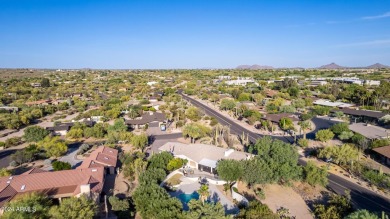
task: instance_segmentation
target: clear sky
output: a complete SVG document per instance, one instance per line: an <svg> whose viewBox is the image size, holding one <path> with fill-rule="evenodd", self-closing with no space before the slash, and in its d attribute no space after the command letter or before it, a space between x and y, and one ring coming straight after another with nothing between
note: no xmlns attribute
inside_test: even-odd
<svg viewBox="0 0 390 219"><path fill-rule="evenodd" d="M345 66L365 66L379 62L390 66L390 0L309 0L305 1L251 0L164 0L159 1L141 0L0 0L0 68L7 68L143 68L232 68L242 64L271 65L275 67L315 67L332 62Z"/></svg>

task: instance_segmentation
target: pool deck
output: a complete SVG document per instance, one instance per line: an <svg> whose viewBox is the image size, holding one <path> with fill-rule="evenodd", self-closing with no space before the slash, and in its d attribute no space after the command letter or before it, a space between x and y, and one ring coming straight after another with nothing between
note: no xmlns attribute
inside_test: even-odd
<svg viewBox="0 0 390 219"><path fill-rule="evenodd" d="M209 200L215 202L219 202L224 206L226 214L234 214L238 212L238 208L231 201L227 199L223 193L214 185L210 183L209 188L209 194L210 192ZM200 186L201 186L198 182L193 180L186 177L182 177L181 180L182 180L182 184L178 187L177 186L177 191L173 192L170 192L171 196L176 197L183 193L190 194L199 190Z"/></svg>

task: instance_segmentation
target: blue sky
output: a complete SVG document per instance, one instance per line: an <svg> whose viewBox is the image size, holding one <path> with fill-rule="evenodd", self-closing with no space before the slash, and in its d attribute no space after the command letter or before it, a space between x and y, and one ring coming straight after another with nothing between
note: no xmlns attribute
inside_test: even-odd
<svg viewBox="0 0 390 219"><path fill-rule="evenodd" d="M390 66L390 0L317 0L297 1L226 0L167 0L161 1L137 0L0 0L0 67L5 68L29 67L34 68L202 68L206 67L221 68L232 68L242 64L271 65L275 67L315 67L332 62L345 66L365 66L379 62Z"/></svg>

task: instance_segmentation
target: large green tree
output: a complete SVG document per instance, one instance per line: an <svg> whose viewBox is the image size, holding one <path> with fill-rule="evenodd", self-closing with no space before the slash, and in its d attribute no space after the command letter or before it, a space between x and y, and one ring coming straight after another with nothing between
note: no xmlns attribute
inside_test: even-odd
<svg viewBox="0 0 390 219"><path fill-rule="evenodd" d="M67 144L62 140L58 137L54 137L46 136L42 141L38 142L38 147L43 148L45 151L47 156L50 157L58 157L66 153L68 149Z"/></svg>
<svg viewBox="0 0 390 219"><path fill-rule="evenodd" d="M338 219L342 218L348 214L352 210L352 206L351 204L349 195L341 196L342 195L337 195L333 194L330 198L327 204L327 205L320 204L314 205L314 212L317 218L322 219Z"/></svg>
<svg viewBox="0 0 390 219"><path fill-rule="evenodd" d="M30 142L37 142L43 140L49 133L50 132L41 127L37 126L28 126L24 131L24 136L25 141Z"/></svg>
<svg viewBox="0 0 390 219"><path fill-rule="evenodd" d="M167 168L165 168L169 171L172 171L180 168L184 166L183 165L187 163L188 160L183 159L179 158L175 158L171 160L170 160L168 164L167 163Z"/></svg>
<svg viewBox="0 0 390 219"><path fill-rule="evenodd" d="M242 163L242 161L240 161L229 159L224 159L217 162L217 171L220 178L227 181L227 182L231 183L231 182L239 180L243 175L244 169Z"/></svg>
<svg viewBox="0 0 390 219"><path fill-rule="evenodd" d="M267 180L262 183L271 183L276 182L283 183L292 180L298 179L301 173L301 169L298 165L298 158L299 156L296 148L293 146L279 140L275 140L268 136L266 136L258 140L250 149L257 154L254 159L257 159L257 164L264 174L263 180Z"/></svg>
<svg viewBox="0 0 390 219"><path fill-rule="evenodd" d="M248 207L239 211L241 212L235 217L238 219L255 219L259 218L264 219L278 219L280 218L277 214L273 213L271 209L266 205L261 203L258 201L251 201Z"/></svg>
<svg viewBox="0 0 390 219"><path fill-rule="evenodd" d="M293 122L290 118L284 117L285 118L281 118L279 122L279 127L280 125L281 129L286 130L293 129L294 127Z"/></svg>
<svg viewBox="0 0 390 219"><path fill-rule="evenodd" d="M220 107L223 110L231 110L235 108L236 106L236 102L232 99L225 98L221 100Z"/></svg>
<svg viewBox="0 0 390 219"><path fill-rule="evenodd" d="M186 211L185 217L189 219L224 219L231 218L226 216L225 217L225 212L224 208L221 204L220 202L212 203L213 202L207 203L208 202L202 203L201 201L192 199L188 204L189 209L187 213Z"/></svg>
<svg viewBox="0 0 390 219"><path fill-rule="evenodd" d="M41 82L41 86L44 87L50 87L50 82L48 78L42 78Z"/></svg>
<svg viewBox="0 0 390 219"><path fill-rule="evenodd" d="M315 135L316 140L318 140L322 142L326 142L332 139L333 139L334 135L334 133L332 131L328 129L323 129L325 130L319 130Z"/></svg>
<svg viewBox="0 0 390 219"><path fill-rule="evenodd" d="M78 199L77 197L73 197L67 198L62 200L59 206L54 206L50 209L49 213L51 218L56 219L61 219L65 218L74 219L92 219L97 213L98 207L96 203L92 200L82 195Z"/></svg>
<svg viewBox="0 0 390 219"><path fill-rule="evenodd" d="M137 210L140 214L142 218L155 219L170 219L181 218L183 217L182 210L182 204L177 198L173 198L169 195L165 189L156 184L153 183L149 185L142 185L138 187L134 192L132 197Z"/></svg>
<svg viewBox="0 0 390 219"><path fill-rule="evenodd" d="M63 170L67 170L71 169L71 164L69 162L55 161L52 164L53 170L56 171Z"/></svg>
<svg viewBox="0 0 390 219"><path fill-rule="evenodd" d="M124 199L122 200L115 196L110 196L109 199L108 199L113 211L125 211L129 209L130 205L129 206L129 201L126 199Z"/></svg>
<svg viewBox="0 0 390 219"><path fill-rule="evenodd" d="M201 119L202 114L200 110L196 107L189 107L185 112L186 117L191 120L195 122Z"/></svg>
<svg viewBox="0 0 390 219"><path fill-rule="evenodd" d="M152 156L149 160L148 168L159 168L164 169L166 170L168 163L173 159L173 155L170 153L165 151L160 153L152 155Z"/></svg>
<svg viewBox="0 0 390 219"><path fill-rule="evenodd" d="M139 183L143 185L158 184L162 182L165 179L166 175L166 171L165 173L164 169L158 168L149 168L151 169L147 169L145 172L141 173L139 179Z"/></svg>
<svg viewBox="0 0 390 219"><path fill-rule="evenodd" d="M183 129L183 136L187 137L187 136L191 138L191 142L194 142L194 144L196 140L200 138L205 137L211 133L211 129L201 124L197 123L191 123L186 125L185 125Z"/></svg>
<svg viewBox="0 0 390 219"><path fill-rule="evenodd" d="M379 217L375 214L368 211L364 209L359 209L361 210L358 210L350 214L343 219L379 219Z"/></svg>
<svg viewBox="0 0 390 219"><path fill-rule="evenodd" d="M142 150L143 151L148 144L148 138L147 134L143 133L139 135L133 135L132 139L131 137L131 142L133 146L137 148Z"/></svg>
<svg viewBox="0 0 390 219"><path fill-rule="evenodd" d="M28 219L32 218L47 219L51 218L49 215L49 210L52 203L46 196L36 193L27 193L23 195L14 199L10 202L5 205L4 209L15 209L23 207L27 210L23 211L9 210L10 211L5 210L1 218L8 219Z"/></svg>
<svg viewBox="0 0 390 219"><path fill-rule="evenodd" d="M349 127L347 123L341 122L343 123L338 123L333 125L330 129L334 134L339 135L343 132L346 131L350 131Z"/></svg>
<svg viewBox="0 0 390 219"><path fill-rule="evenodd" d="M322 149L321 149L319 154L318 155L319 158L325 158L329 159L332 158L335 163L343 165L349 164L358 159L359 155L359 151L354 147L348 144L345 144L341 146L329 146Z"/></svg>
<svg viewBox="0 0 390 219"><path fill-rule="evenodd" d="M243 167L244 171L242 176L242 180L248 184L248 186L251 186L257 184L264 184L268 182L268 177L272 174L271 170L266 163L259 161L259 159L251 159L243 161Z"/></svg>
<svg viewBox="0 0 390 219"><path fill-rule="evenodd" d="M314 162L313 161L309 161L303 169L303 177L306 182L313 186L319 185L324 186L326 186L328 182L327 175L328 177L328 173L325 167L320 168L316 166Z"/></svg>
<svg viewBox="0 0 390 219"><path fill-rule="evenodd" d="M122 118L118 118L120 119L116 119L113 125L108 127L108 132L123 132L127 131L128 127L127 126Z"/></svg>

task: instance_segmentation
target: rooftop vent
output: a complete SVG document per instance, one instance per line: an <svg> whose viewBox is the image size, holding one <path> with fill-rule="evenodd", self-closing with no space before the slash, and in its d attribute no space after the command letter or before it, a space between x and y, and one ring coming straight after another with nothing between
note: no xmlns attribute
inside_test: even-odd
<svg viewBox="0 0 390 219"><path fill-rule="evenodd" d="M10 184L11 181L7 181L7 184Z"/></svg>
<svg viewBox="0 0 390 219"><path fill-rule="evenodd" d="M234 152L234 149L229 149L224 152L224 156L227 157Z"/></svg>
<svg viewBox="0 0 390 219"><path fill-rule="evenodd" d="M97 172L97 169L92 169L92 172Z"/></svg>
<svg viewBox="0 0 390 219"><path fill-rule="evenodd" d="M104 157L104 159L108 160L109 158L108 157Z"/></svg>
<svg viewBox="0 0 390 219"><path fill-rule="evenodd" d="M24 185L22 185L21 188L21 190L24 190L26 186Z"/></svg>
<svg viewBox="0 0 390 219"><path fill-rule="evenodd" d="M9 179L12 180L13 178L13 176L10 176Z"/></svg>

